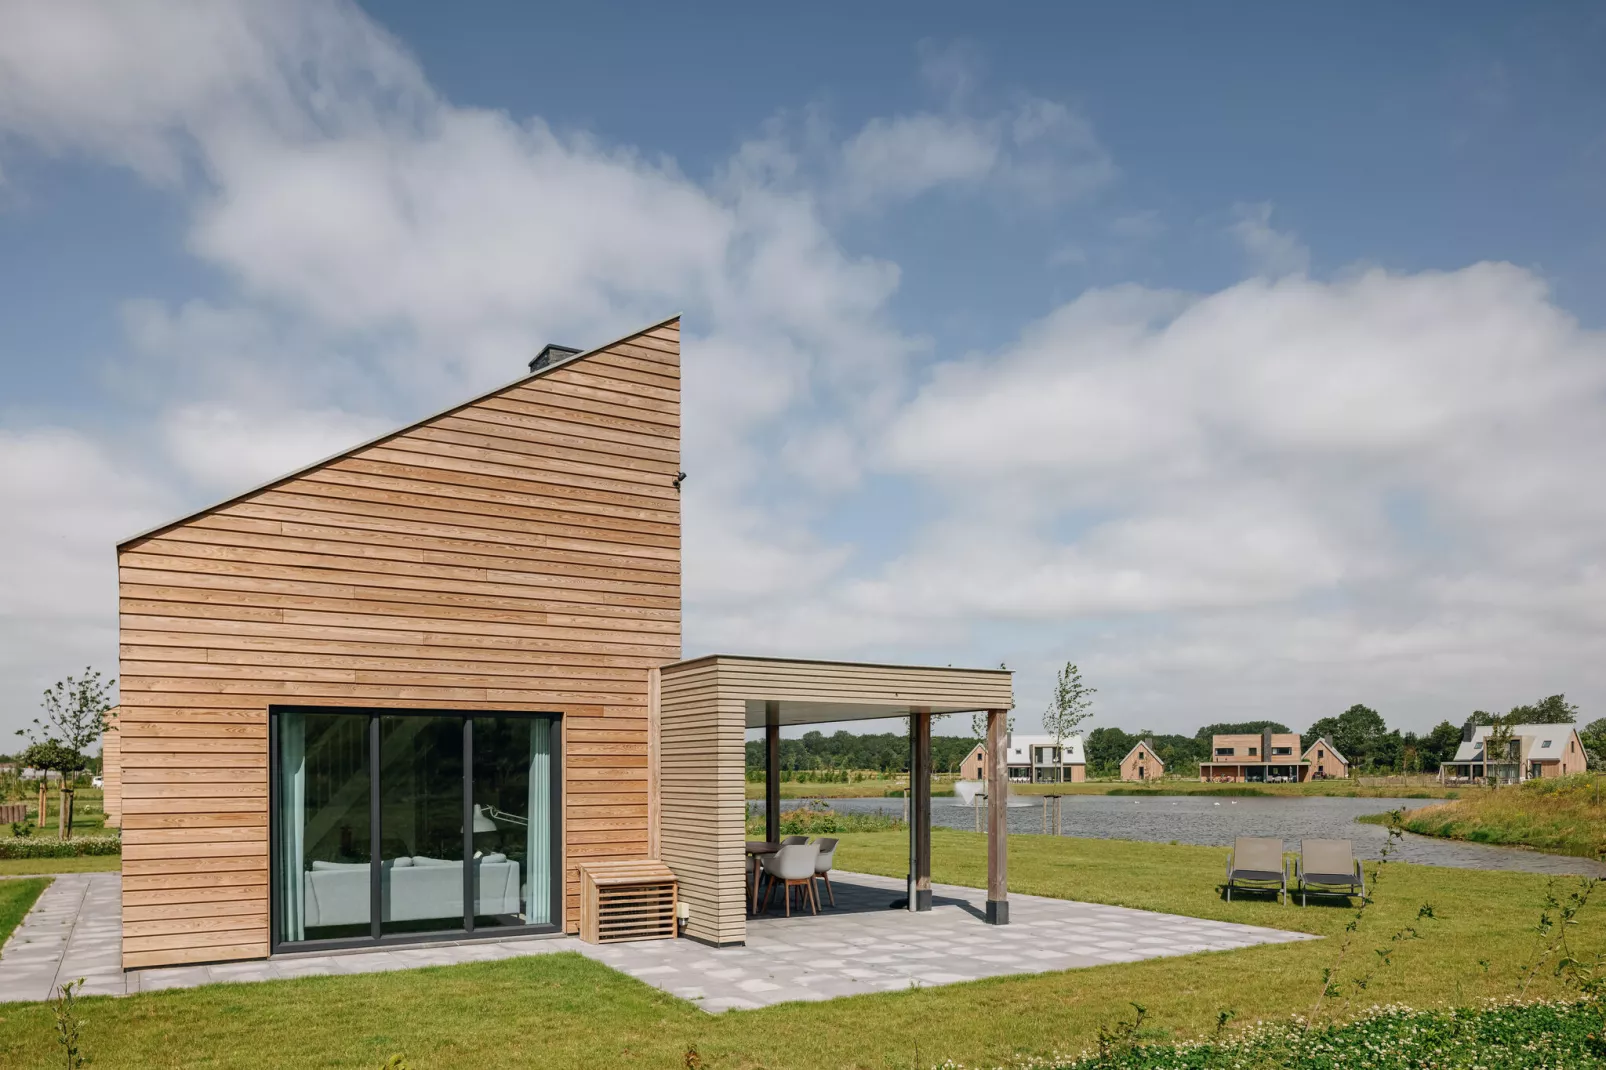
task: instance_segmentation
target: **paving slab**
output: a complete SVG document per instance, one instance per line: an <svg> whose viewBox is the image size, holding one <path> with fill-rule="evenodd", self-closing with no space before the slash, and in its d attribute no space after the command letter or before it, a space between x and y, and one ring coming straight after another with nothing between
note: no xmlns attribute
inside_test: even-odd
<svg viewBox="0 0 1606 1070"><path fill-rule="evenodd" d="M84 993L120 995L212 984L379 972L575 951L714 1013L878 992L1313 939L1303 933L1012 893L1009 926L986 926L983 890L935 885L931 912L914 913L889 906L904 893L903 881L846 872L833 877L837 905L819 913L770 914L749 920L746 947L717 949L689 940L595 946L571 937L514 938L329 953L299 953L246 962L122 971L119 873L59 874L0 952L0 1002L47 1000L60 984L84 976Z"/></svg>

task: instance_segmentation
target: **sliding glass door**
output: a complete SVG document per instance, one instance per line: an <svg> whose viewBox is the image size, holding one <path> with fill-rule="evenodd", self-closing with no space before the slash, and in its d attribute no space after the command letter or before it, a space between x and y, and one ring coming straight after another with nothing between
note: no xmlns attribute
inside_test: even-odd
<svg viewBox="0 0 1606 1070"><path fill-rule="evenodd" d="M271 851L274 944L362 944L556 927L561 918L560 799L556 716L551 715L441 711L286 709L270 712L272 808Z"/></svg>

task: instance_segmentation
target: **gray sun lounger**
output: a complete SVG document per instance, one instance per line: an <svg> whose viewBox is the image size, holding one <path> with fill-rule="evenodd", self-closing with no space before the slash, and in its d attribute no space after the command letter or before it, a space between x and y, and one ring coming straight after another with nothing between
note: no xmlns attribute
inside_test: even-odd
<svg viewBox="0 0 1606 1070"><path fill-rule="evenodd" d="M1305 906L1307 894L1319 894L1348 896L1357 895L1364 897L1366 893L1361 864L1354 856L1351 840L1306 839L1301 841L1300 855L1295 861L1295 883L1301 894L1301 905Z"/></svg>
<svg viewBox="0 0 1606 1070"><path fill-rule="evenodd" d="M1226 882L1227 901L1231 901L1233 887L1279 891L1280 902L1287 903L1287 878L1283 855L1283 844L1279 838L1237 837L1227 861Z"/></svg>

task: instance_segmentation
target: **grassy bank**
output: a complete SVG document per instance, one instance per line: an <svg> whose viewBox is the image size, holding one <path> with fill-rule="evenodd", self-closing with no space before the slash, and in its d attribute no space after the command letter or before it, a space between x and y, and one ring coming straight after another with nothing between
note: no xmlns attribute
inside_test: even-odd
<svg viewBox="0 0 1606 1070"><path fill-rule="evenodd" d="M1585 774L1562 778L1533 780L1515 787L1466 789L1455 801L1414 810L1405 817L1404 828L1414 833L1488 844L1529 847L1544 851L1606 860L1606 778ZM1382 818L1362 818L1379 822Z"/></svg>
<svg viewBox="0 0 1606 1070"><path fill-rule="evenodd" d="M1353 780L1330 780L1299 784L1215 784L1180 778L1139 786L1129 782L1107 781L1058 784L1010 784L1011 795L1038 796L1046 794L1140 796L1174 795L1332 797L1387 798L1457 798L1462 789L1427 786L1365 786ZM904 781L891 779L867 779L859 782L841 783L814 783L782 782L782 799L895 797L894 793L902 790ZM936 778L934 782L934 796L952 795L952 778ZM764 783L747 782L746 799L759 800L764 799Z"/></svg>
<svg viewBox="0 0 1606 1070"><path fill-rule="evenodd" d="M1097 1043L1099 1028L1131 1016L1134 1000L1147 1006L1146 1040L1209 1035L1221 1010L1236 1010L1238 1023L1307 1012L1338 951L1338 938L914 990L714 1016L574 954L362 976L339 976L82 1000L84 1046L99 1067L378 1067L399 1051L414 1068L479 1066L781 1068L924 1067L949 1059L989 1067L1018 1055L1078 1051ZM1423 939L1396 943L1392 965L1377 968L1361 1003L1460 1004L1512 993L1530 956L1547 883L1541 876L1396 865L1384 876L1340 979L1374 968L1374 950L1407 924L1421 927ZM1354 911L1334 906L1283 907L1265 897L1242 896L1227 904L1218 892L1225 852L1221 849L1019 835L1009 842L1013 889L1305 931L1340 938ZM0 1007L0 1066L59 1066L52 1015L42 1004ZM985 877L985 837L934 829L934 877L942 882L978 885ZM907 862L907 836L900 832L846 834L838 855L838 867L902 875ZM1606 927L1593 917L1576 934L1582 952L1606 947ZM1530 998L1558 991L1548 971L1539 971ZM1436 920L1417 920L1422 903L1432 903Z"/></svg>
<svg viewBox="0 0 1606 1070"><path fill-rule="evenodd" d="M2 948L12 932L20 923L39 896L51 882L47 879L24 879L0 881L0 948Z"/></svg>

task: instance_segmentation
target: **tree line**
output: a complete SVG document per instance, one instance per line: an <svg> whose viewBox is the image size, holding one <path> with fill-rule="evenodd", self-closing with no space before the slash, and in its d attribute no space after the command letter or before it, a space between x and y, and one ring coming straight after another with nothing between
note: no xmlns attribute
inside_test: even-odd
<svg viewBox="0 0 1606 1070"><path fill-rule="evenodd" d="M875 772L887 775L906 774L909 769L910 743L907 733L856 734L841 729L829 735L814 729L797 738L780 740L780 768L787 779L807 779L817 781L846 780L854 772ZM932 738L932 758L934 771L958 773L961 762L976 744L975 738L934 734ZM761 776L765 767L764 740L749 740L746 744L746 766L749 773Z"/></svg>
<svg viewBox="0 0 1606 1070"><path fill-rule="evenodd" d="M1301 750L1324 737L1350 762L1352 770L1359 773L1436 773L1443 762L1451 761L1461 742L1462 726L1445 719L1424 734L1389 727L1378 710L1356 703L1340 714L1315 720L1301 735ZM1132 733L1113 727L1094 728L1084 740L1089 776L1115 775L1123 758L1138 741L1152 738L1156 752L1171 773L1188 773L1211 757L1211 738L1217 734L1276 732L1292 732L1287 725L1273 721L1205 724L1191 736L1140 731ZM1557 693L1535 703L1516 706L1502 716L1478 709L1468 716L1475 725L1515 724L1577 724L1579 708ZM1606 717L1578 729L1593 762L1606 763Z"/></svg>
<svg viewBox="0 0 1606 1070"><path fill-rule="evenodd" d="M1301 735L1301 750L1325 736L1358 773L1433 773L1452 758L1461 741L1462 727L1446 719L1425 733L1390 728L1379 711L1357 703L1341 713L1316 720ZM910 744L906 733L855 734L841 729L829 735L815 729L796 739L781 739L780 760L783 777L818 781L847 780L855 771L891 775L908 773ZM1139 740L1150 740L1171 774L1196 775L1198 763L1209 759L1214 734L1292 732L1288 726L1277 721L1255 720L1206 724L1190 735L1098 727L1087 733L1084 742L1089 776L1117 776L1120 762ZM1468 718L1479 725L1577 723L1579 710L1559 693L1498 715L1477 709ZM975 735L932 735L933 767L938 772L954 773L979 739ZM1592 760L1606 767L1606 717L1578 729ZM746 764L750 776L761 777L764 767L764 742L756 739L746 743Z"/></svg>

